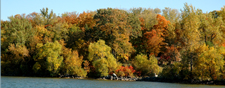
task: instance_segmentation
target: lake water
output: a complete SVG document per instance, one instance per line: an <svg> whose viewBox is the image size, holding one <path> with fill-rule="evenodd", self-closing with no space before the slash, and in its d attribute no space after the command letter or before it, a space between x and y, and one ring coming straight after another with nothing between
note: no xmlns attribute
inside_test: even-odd
<svg viewBox="0 0 225 88"><path fill-rule="evenodd" d="M196 88L194 87L201 88L225 88L225 86L217 85L200 85L186 84L170 83L152 82L148 82L132 81L134 82L126 81L118 81L100 80L82 79L75 79L57 78L49 78L31 77L15 77L5 76L1 76L1 88Z"/></svg>

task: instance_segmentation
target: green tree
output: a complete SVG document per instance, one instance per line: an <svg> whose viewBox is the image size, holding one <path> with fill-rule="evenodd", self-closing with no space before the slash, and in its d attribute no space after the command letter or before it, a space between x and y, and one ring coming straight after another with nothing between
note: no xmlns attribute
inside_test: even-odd
<svg viewBox="0 0 225 88"><path fill-rule="evenodd" d="M181 74L180 73L182 69L182 64L180 62L176 62L170 65L167 65L167 66L163 68L161 75L163 77L167 79L174 80L172 81L177 81L181 79Z"/></svg>
<svg viewBox="0 0 225 88"><path fill-rule="evenodd" d="M9 70L5 73L9 72L8 74L20 75L21 74L27 75L31 73L27 70L30 70L29 66L32 61L31 59L30 61L30 51L29 46L30 42L29 40L33 38L33 34L35 34L35 31L33 30L32 29L31 23L25 18L25 15L21 15L17 14L17 15L9 17L9 21L2 22L3 24L1 25L2 31L1 35L2 37L1 48L2 52L1 54L2 56L3 70L7 70L7 69ZM9 66L11 65L12 67Z"/></svg>
<svg viewBox="0 0 225 88"><path fill-rule="evenodd" d="M107 76L109 72L115 71L117 67L117 63L115 58L114 57L111 53L111 48L109 46L105 45L105 41L103 40L99 40L98 42L92 43L90 44L88 49L89 53L88 57L89 61L91 61L94 67L98 73L101 73L97 76Z"/></svg>
<svg viewBox="0 0 225 88"><path fill-rule="evenodd" d="M162 16L166 17L164 18L166 19L172 23L173 24L179 21L180 20L179 17L180 19L180 14L178 10L176 9L172 9L168 7L164 7L166 8L161 11L163 11Z"/></svg>
<svg viewBox="0 0 225 88"><path fill-rule="evenodd" d="M144 19L145 28L150 31L151 30L153 29L153 26L157 24L157 17L156 19L157 13L153 10L155 9L148 8L146 9L144 9L140 15L141 16L139 17Z"/></svg>
<svg viewBox="0 0 225 88"><path fill-rule="evenodd" d="M10 21L5 24L4 27L4 33L3 31L2 35L4 39L4 42L2 42L2 49L6 49L10 44L18 44L23 45L27 44L29 39L33 37L34 31L30 29L32 29L31 23L26 19L24 15L20 16L22 15L17 14L17 15L9 17ZM25 34L27 35L24 35Z"/></svg>
<svg viewBox="0 0 225 88"><path fill-rule="evenodd" d="M130 37L130 39L134 39L140 37L142 37L141 24L140 20L139 22L139 17L134 13L130 13L128 14L129 18L128 16L128 22L130 26L131 24L132 29Z"/></svg>
<svg viewBox="0 0 225 88"><path fill-rule="evenodd" d="M156 58L154 57L156 56L150 56L149 60L146 55L142 54L140 54L136 56L133 62L133 65L137 72L140 71L142 76L153 76L155 74L159 74L161 70L161 67L158 66L158 62Z"/></svg>
<svg viewBox="0 0 225 88"><path fill-rule="evenodd" d="M47 43L43 45L42 43L38 43L36 47L37 48L37 52L35 57L34 58L34 59L36 62L33 67L33 70L36 72L40 71L38 70L44 71L42 70L47 71L45 70L49 71L50 75L53 76L58 75L58 72L61 65L63 61L63 57L61 56L62 50L62 45L57 41L53 42L47 42Z"/></svg>

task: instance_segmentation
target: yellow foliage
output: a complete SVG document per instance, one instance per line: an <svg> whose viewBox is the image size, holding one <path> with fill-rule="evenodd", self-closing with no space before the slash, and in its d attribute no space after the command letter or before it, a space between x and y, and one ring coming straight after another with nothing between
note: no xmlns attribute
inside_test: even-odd
<svg viewBox="0 0 225 88"><path fill-rule="evenodd" d="M200 45L196 50L195 48L195 53L199 54L198 55L198 56L202 54L204 52L209 50L209 46L206 45L206 44L202 44L204 45Z"/></svg>
<svg viewBox="0 0 225 88"><path fill-rule="evenodd" d="M42 43L37 44L36 49L37 47L37 53L35 57L34 56L34 60L40 63L47 63L45 64L41 64L45 66L42 67L46 67L49 72L50 70L51 75L56 75L56 74L59 70L59 66L61 66L63 59L62 55L61 57L62 50L62 46L63 45L59 44L59 42L55 41L57 42L47 42L47 43L43 45ZM45 61L47 62L42 62Z"/></svg>
<svg viewBox="0 0 225 88"><path fill-rule="evenodd" d="M9 50L9 51L13 53L16 57L20 57L20 54L22 57L26 57L29 56L29 52L27 48L25 47L27 46L16 44L17 45L11 44L10 43Z"/></svg>
<svg viewBox="0 0 225 88"><path fill-rule="evenodd" d="M92 43L90 44L88 50L89 50L89 54L88 58L90 62L91 60L93 63L93 65L97 71L98 72L102 73L99 75L103 76L107 76L109 72L115 71L116 70L118 65L117 64L116 60L112 54L110 53L111 49L109 46L105 45L105 41L103 40L99 40L98 42Z"/></svg>
<svg viewBox="0 0 225 88"><path fill-rule="evenodd" d="M63 48L63 53L62 51L64 59L64 64L63 71L64 71L67 73L65 74L74 75L86 77L87 71L85 71L82 67L83 58L81 55L79 58L79 55L77 51L72 51L72 50L67 48Z"/></svg>
<svg viewBox="0 0 225 88"><path fill-rule="evenodd" d="M159 74L162 70L163 69L158 66L158 60L154 57L156 56L150 56L150 57L148 60L147 57L148 56L141 54L136 56L134 62L133 60L133 64L135 68L137 71L141 71L142 75L147 76L145 75L149 76L153 76L155 74Z"/></svg>
<svg viewBox="0 0 225 88"><path fill-rule="evenodd" d="M205 50L206 51L200 52L201 54L200 53L198 57L194 62L194 71L193 71L199 79L204 80L208 79L208 78L216 80L217 78L218 80L220 75L221 77L221 70L222 70L225 63L224 62L224 56L220 53L221 49L217 49L213 47L211 47L207 49L208 48L204 46L202 46L206 48L201 50Z"/></svg>

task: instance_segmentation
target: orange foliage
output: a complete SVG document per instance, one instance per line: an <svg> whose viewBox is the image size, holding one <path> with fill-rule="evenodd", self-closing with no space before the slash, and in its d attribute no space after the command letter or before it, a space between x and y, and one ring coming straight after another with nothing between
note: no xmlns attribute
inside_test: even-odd
<svg viewBox="0 0 225 88"><path fill-rule="evenodd" d="M83 64L84 66L84 70L87 70L85 71L90 72L90 65L89 67L90 63L88 60L85 60Z"/></svg>
<svg viewBox="0 0 225 88"><path fill-rule="evenodd" d="M163 30L167 29L168 25L169 23L170 25L170 21L167 21L164 16L162 16L159 14L157 14L157 18L156 16L158 23L157 25L154 25L154 29L159 29Z"/></svg>
<svg viewBox="0 0 225 88"><path fill-rule="evenodd" d="M222 46L225 47L225 40L223 44L222 42Z"/></svg>
<svg viewBox="0 0 225 88"><path fill-rule="evenodd" d="M93 15L90 13L82 12L84 13L79 14L79 15L74 13L70 13L66 16L58 19L60 20L58 21L67 22L69 24L75 25L74 24L78 26L79 26L82 31L85 31L86 24L88 26L86 27L93 28L95 25L95 20L93 19Z"/></svg>
<svg viewBox="0 0 225 88"><path fill-rule="evenodd" d="M166 32L168 25L170 22L165 19L165 17L164 17L159 14L158 13L157 18L158 24L153 26L153 29L149 32L144 33L145 38L147 39L146 44L147 42L147 47L146 47L148 52L151 54L154 54L156 57L160 51L160 50L163 44L164 45L166 44L162 41L166 40L163 38L166 36Z"/></svg>
<svg viewBox="0 0 225 88"><path fill-rule="evenodd" d="M77 14L73 13L68 13L67 16L65 16L61 18L59 18L59 21L66 22L69 24L78 24L77 16L78 18Z"/></svg>
<svg viewBox="0 0 225 88"><path fill-rule="evenodd" d="M35 12L32 13L26 16L26 20L27 19L31 22L32 26L33 27L37 25L34 20L35 20L35 17L39 14Z"/></svg>
<svg viewBox="0 0 225 88"><path fill-rule="evenodd" d="M133 76L133 74L135 71L132 66L121 66L120 68L115 71L119 74L118 75L127 77L128 76Z"/></svg>
<svg viewBox="0 0 225 88"><path fill-rule="evenodd" d="M147 43L147 47L146 47L148 52L155 55L156 57L157 55L160 51L161 45L165 44L163 43L164 39L164 38L159 35L156 30L151 30L153 31L147 32L144 34L147 40L146 43Z"/></svg>
<svg viewBox="0 0 225 88"><path fill-rule="evenodd" d="M144 30L146 30L144 20L143 18L139 18L139 20L141 23L141 28L142 32Z"/></svg>
<svg viewBox="0 0 225 88"><path fill-rule="evenodd" d="M87 13L83 12L82 15L81 13L77 19L78 19L78 25L80 28L80 30L81 28L83 32L85 29L86 24L88 27L93 28L95 25L95 20L93 19L93 15L91 13Z"/></svg>
<svg viewBox="0 0 225 88"><path fill-rule="evenodd" d="M10 44L10 46L8 48L10 52L14 55L15 59L20 59L24 60L24 57L28 57L29 55L29 51L26 46L21 45L17 44L16 45L14 44Z"/></svg>

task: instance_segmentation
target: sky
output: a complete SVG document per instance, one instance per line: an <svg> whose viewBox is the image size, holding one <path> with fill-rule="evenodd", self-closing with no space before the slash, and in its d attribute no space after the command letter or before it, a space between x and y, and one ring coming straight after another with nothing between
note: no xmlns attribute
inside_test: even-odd
<svg viewBox="0 0 225 88"><path fill-rule="evenodd" d="M131 8L136 8L140 7L145 8L158 8L162 10L166 7L170 7L170 8L179 10L183 9L184 5L184 3L188 3L188 5L193 5L196 9L200 9L204 12L209 12L215 10L220 10L225 4L225 0L1 0L1 20L9 20L8 17L18 14L25 14L27 15L33 12L35 12L40 13L40 9L48 7L49 11L52 10L57 15L61 15L62 13L69 12L76 12L81 13L84 11L96 11L97 9L106 8L108 7L121 9L128 10Z"/></svg>

